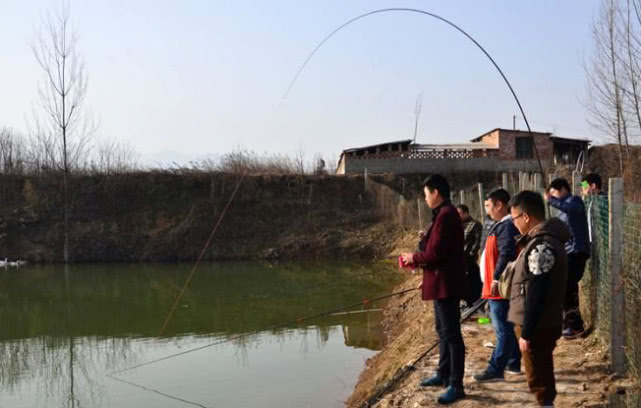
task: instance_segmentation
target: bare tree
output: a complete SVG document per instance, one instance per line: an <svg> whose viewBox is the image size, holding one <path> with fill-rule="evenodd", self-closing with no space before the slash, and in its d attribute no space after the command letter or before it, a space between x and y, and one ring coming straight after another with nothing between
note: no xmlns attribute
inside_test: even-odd
<svg viewBox="0 0 641 408"><path fill-rule="evenodd" d="M39 132L37 138L49 163L63 173L64 217L64 262L69 263L69 178L70 170L77 164L85 149L93 127L82 109L87 87L87 77L83 61L77 50L78 37L71 24L69 4L63 2L59 10L53 13L49 12L44 16L42 31L36 34L36 40L32 47L33 53L44 74L44 79L39 85L39 95L41 107L44 114L42 118L37 118Z"/></svg>
<svg viewBox="0 0 641 408"><path fill-rule="evenodd" d="M622 55L620 33L620 6L615 0L602 0L600 12L593 24L593 34L594 48L591 61L585 66L588 83L588 108L591 114L590 122L604 133L607 137L615 140L619 147L619 166L622 175L624 158L623 146L627 144L627 127L622 96L621 55Z"/></svg>
<svg viewBox="0 0 641 408"><path fill-rule="evenodd" d="M110 139L104 139L95 144L94 157L92 167L95 172L104 174L119 173L130 171L135 171L138 167L139 154L135 150L128 142L120 142Z"/></svg>
<svg viewBox="0 0 641 408"><path fill-rule="evenodd" d="M7 128L0 128L0 172L8 174L22 174L27 170L28 162L25 142L24 138Z"/></svg>
<svg viewBox="0 0 641 408"><path fill-rule="evenodd" d="M303 142L299 143L299 147L295 154L295 158L294 158L296 173L300 175L304 175L305 173L305 154L302 143Z"/></svg>

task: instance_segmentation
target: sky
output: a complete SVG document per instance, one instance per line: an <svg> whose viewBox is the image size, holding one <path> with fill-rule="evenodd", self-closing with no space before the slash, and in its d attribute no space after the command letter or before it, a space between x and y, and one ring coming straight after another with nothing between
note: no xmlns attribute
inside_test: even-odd
<svg viewBox="0 0 641 408"><path fill-rule="evenodd" d="M286 99L282 99L296 72L313 48L337 26L360 14L380 8L397 7L418 8L450 19L477 39L488 50L509 79L522 104L533 130L554 132L557 136L596 139L600 136L588 125L585 104L586 81L581 64L591 53L591 24L598 10L598 0L482 1L429 1L333 0L321 1L109 0L70 0L71 14L79 37L78 50L84 59L89 79L85 108L98 121L98 136L128 142L147 160L183 162L243 148L259 153L304 154L307 160L318 154L332 160L344 149L413 137L416 99L421 92L423 99L417 143L462 143L496 127L512 128L514 114L517 128L526 128L512 96L494 67L472 42L442 22L423 15L399 12L373 15L346 27L322 46L299 77ZM31 112L38 106L37 84L43 77L30 49L45 12L59 7L59 0L0 0L0 125L26 133Z"/></svg>

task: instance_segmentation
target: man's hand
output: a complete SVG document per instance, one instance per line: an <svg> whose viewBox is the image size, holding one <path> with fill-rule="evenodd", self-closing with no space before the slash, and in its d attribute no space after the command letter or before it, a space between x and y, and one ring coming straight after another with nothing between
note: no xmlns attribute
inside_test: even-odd
<svg viewBox="0 0 641 408"><path fill-rule="evenodd" d="M550 195L549 190L545 190L544 193L544 200L547 201L549 200Z"/></svg>
<svg viewBox="0 0 641 408"><path fill-rule="evenodd" d="M401 256L405 264L410 265L414 264L413 259L413 253L403 253Z"/></svg>
<svg viewBox="0 0 641 408"><path fill-rule="evenodd" d="M499 289L499 281L495 280L493 280L491 286L491 295L495 297L496 297L500 296Z"/></svg>
<svg viewBox="0 0 641 408"><path fill-rule="evenodd" d="M425 230L421 230L419 232L418 231L419 239L423 239L426 235L426 231Z"/></svg>
<svg viewBox="0 0 641 408"><path fill-rule="evenodd" d="M523 351L523 353L531 350L530 343L531 343L530 340L527 340L521 337L519 339L519 348L522 353Z"/></svg>

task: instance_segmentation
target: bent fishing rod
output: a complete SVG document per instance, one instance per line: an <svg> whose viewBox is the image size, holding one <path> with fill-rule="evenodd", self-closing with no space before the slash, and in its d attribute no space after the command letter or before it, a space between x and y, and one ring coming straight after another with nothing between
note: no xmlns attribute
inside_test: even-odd
<svg viewBox="0 0 641 408"><path fill-rule="evenodd" d="M484 47L473 37L467 32L451 21L441 16L434 13L419 9L411 8L385 8L364 13L353 18L340 25L323 38L309 54L297 71L294 77L290 83L282 99L282 103L287 99L294 85L301 74L310 61L323 45L336 34L348 26L362 19L379 14L399 12L420 14L426 16L436 19L448 25L456 30L475 44L483 53L487 57L498 72L509 89L520 111L528 130L528 136L532 141L532 143L541 175L546 176L541 162L538 149L535 142L533 133L522 105L511 84L504 73L494 59Z"/></svg>
<svg viewBox="0 0 641 408"><path fill-rule="evenodd" d="M373 15L387 13L399 12L420 14L426 16L436 19L448 25L456 30L474 43L474 45L482 51L496 69L507 86L517 105L528 130L528 136L531 140L539 168L542 176L546 175L540 159L539 152L526 114L518 97L507 77L493 58L485 48L473 37L467 32L451 21L437 14L423 10L411 8L385 8L367 12L350 19L337 27L327 35L314 47L296 73L289 85L283 97L283 102L286 100L297 80L305 68L313 57L324 44L340 31L352 24L360 20ZM236 192L240 186L246 174L246 170L238 183L228 203L220 217L188 278L182 288L180 293L171 309L160 330L160 335L164 332L176 309L178 304L195 273L197 268L217 229L233 199Z"/></svg>
<svg viewBox="0 0 641 408"><path fill-rule="evenodd" d="M528 130L528 136L532 142L538 165L542 175L546 175L540 159L539 152L526 114L512 86L506 76L492 57L480 43L460 27L449 20L433 13L418 9L408 8L386 8L365 13L355 17L340 25L326 36L311 52L296 73L287 90L283 98L283 101L287 98L296 81L309 62L319 49L332 37L344 28L361 19L377 14L396 12L416 13L434 18L447 24L462 34L476 45L490 61L499 73L509 89L520 111ZM170 311L161 329L162 335L187 287L194 275L198 265L210 243L227 210L231 203L235 194L242 182L246 173L244 173L237 185L225 208L211 234L203 250ZM168 356L163 358L134 367L129 368L128 370L150 364L170 358L175 356ZM210 347L217 343L212 344L183 352L176 355L180 355L207 347ZM300 322L306 319L315 318L332 312L325 312L316 316L311 316L304 319L297 319L296 322ZM394 295L399 295L400 293L385 296L385 298ZM345 309L338 309L333 312L334 313ZM360 306L362 303L352 307ZM249 335L254 333L248 333L244 335ZM122 369L120 372L127 371Z"/></svg>

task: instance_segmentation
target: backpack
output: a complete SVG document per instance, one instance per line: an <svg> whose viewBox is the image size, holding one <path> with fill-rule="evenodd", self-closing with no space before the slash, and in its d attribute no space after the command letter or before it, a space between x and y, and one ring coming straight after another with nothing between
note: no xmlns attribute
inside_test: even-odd
<svg viewBox="0 0 641 408"><path fill-rule="evenodd" d="M504 299L510 299L512 282L515 272L515 268L516 260L508 263L505 269L501 275L499 279L499 287L498 289L500 297Z"/></svg>

